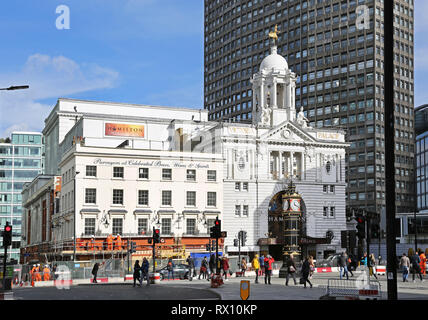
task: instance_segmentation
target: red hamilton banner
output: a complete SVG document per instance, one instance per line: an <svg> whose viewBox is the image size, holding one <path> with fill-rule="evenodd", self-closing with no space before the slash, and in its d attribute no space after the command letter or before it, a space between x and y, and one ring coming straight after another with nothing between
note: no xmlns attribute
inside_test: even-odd
<svg viewBox="0 0 428 320"><path fill-rule="evenodd" d="M144 138L145 136L145 126L143 125L124 124L112 123L105 123L105 135L108 136L114 136L135 137Z"/></svg>

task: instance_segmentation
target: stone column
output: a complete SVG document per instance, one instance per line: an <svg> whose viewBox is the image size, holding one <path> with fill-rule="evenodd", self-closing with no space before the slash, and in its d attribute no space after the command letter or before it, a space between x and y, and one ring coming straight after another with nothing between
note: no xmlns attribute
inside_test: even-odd
<svg viewBox="0 0 428 320"><path fill-rule="evenodd" d="M292 178L293 176L293 168L294 152L290 152L290 174Z"/></svg>
<svg viewBox="0 0 428 320"><path fill-rule="evenodd" d="M282 151L279 151L279 175L278 173L279 178L283 178L282 169Z"/></svg>
<svg viewBox="0 0 428 320"><path fill-rule="evenodd" d="M275 80L273 80L273 91L272 104L272 108L277 108L277 84Z"/></svg>

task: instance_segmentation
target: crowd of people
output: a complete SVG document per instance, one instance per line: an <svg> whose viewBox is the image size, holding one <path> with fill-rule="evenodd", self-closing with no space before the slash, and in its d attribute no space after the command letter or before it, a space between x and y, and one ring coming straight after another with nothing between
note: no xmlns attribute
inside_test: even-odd
<svg viewBox="0 0 428 320"><path fill-rule="evenodd" d="M121 250L125 249L124 246L126 244L121 238L120 234L117 234L115 238L111 233L107 237L106 241L102 240L95 240L95 236L91 236L91 239L86 242L83 243L83 245L88 251L101 250L113 251L114 250Z"/></svg>
<svg viewBox="0 0 428 320"><path fill-rule="evenodd" d="M40 281L44 281L55 280L56 278L55 272L56 272L57 265L52 266L48 265L47 264L43 266L39 264L33 264L29 272L29 276L31 281L31 285L34 286L34 283Z"/></svg>

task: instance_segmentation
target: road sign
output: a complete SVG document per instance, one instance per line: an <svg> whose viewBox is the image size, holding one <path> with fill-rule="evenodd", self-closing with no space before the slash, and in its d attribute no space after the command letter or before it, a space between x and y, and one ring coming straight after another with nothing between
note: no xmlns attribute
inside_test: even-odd
<svg viewBox="0 0 428 320"><path fill-rule="evenodd" d="M250 294L250 281L246 280L241 280L240 285L240 295L242 300L247 300L249 298Z"/></svg>

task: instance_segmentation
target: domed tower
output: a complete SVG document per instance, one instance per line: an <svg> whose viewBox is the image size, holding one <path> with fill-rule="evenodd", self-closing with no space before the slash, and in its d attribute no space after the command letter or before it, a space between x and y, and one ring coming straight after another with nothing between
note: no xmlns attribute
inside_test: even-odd
<svg viewBox="0 0 428 320"><path fill-rule="evenodd" d="M274 42L271 48L271 54L262 61L259 72L253 75L251 80L253 93L253 124L264 126L275 126L285 121L295 121L296 117L295 102L296 75L288 67L286 59L277 53L277 47ZM274 38L277 38L276 34L277 30L269 35Z"/></svg>

